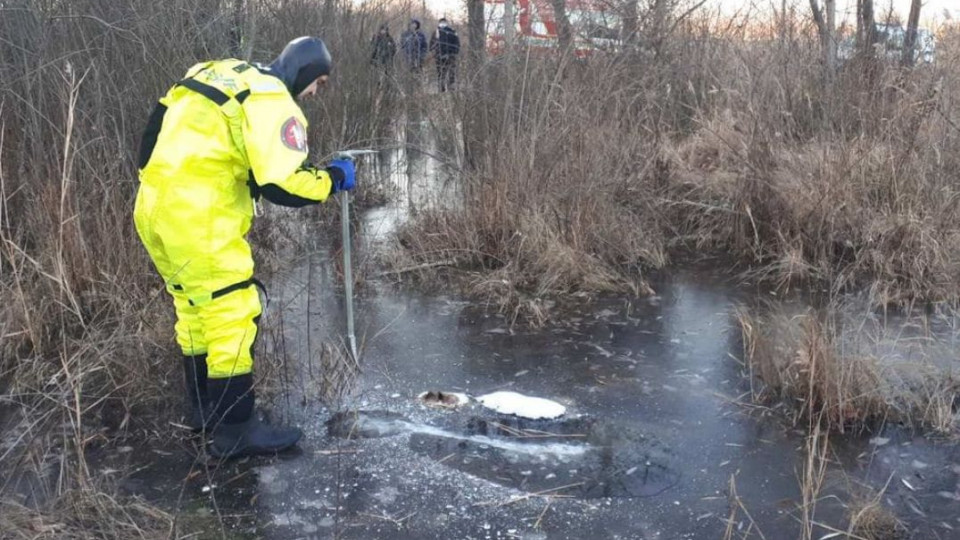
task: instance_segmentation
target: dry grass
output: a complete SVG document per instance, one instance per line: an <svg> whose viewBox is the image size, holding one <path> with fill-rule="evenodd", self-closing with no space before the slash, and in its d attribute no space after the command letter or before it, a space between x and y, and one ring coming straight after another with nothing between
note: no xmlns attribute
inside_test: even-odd
<svg viewBox="0 0 960 540"><path fill-rule="evenodd" d="M775 399L785 401L794 412L794 421L806 418L830 431L857 429L887 420L900 422L946 434L955 433L959 418L953 407L960 390L960 383L948 368L940 367L922 356L908 361L891 353L879 352L897 347L896 339L873 338L853 321L847 319L847 326L842 328L838 321L851 318L838 303L820 311L809 309L798 314L777 313L757 316L742 308L737 314L742 333L745 358L754 399L760 401ZM935 355L937 339L932 337L927 346Z"/></svg>
<svg viewBox="0 0 960 540"><path fill-rule="evenodd" d="M319 385L322 401L330 407L339 410L355 388L355 382L360 373L361 369L357 359L354 359L348 345L342 343L338 346L325 343L322 348L320 362L321 381Z"/></svg>
<svg viewBox="0 0 960 540"><path fill-rule="evenodd" d="M801 528L800 539L805 540L814 540L815 524L816 507L819 501L828 465L829 441L828 434L822 431L820 425L822 423L813 418L810 424L804 449L805 457L799 483L801 489L802 503L799 508Z"/></svg>
<svg viewBox="0 0 960 540"><path fill-rule="evenodd" d="M464 129L463 207L424 213L401 233L396 265L408 267L451 260L470 276L467 290L509 311L526 301L578 291L642 292L643 269L667 265L673 246L723 252L777 284L811 283L837 291L868 290L877 305L960 298L960 238L954 226L960 216L956 171L960 169L960 108L948 89L960 84L957 39L948 31L941 42L938 64L911 71L888 67L845 66L831 87L824 87L816 42L808 37L802 20L790 20L791 32L766 42L751 41L736 31L707 31L707 22L689 21L665 38L663 54L655 58L595 58L583 65L536 57L497 58L473 75L477 86L463 91L455 102L453 118L437 115L436 123L458 122Z"/></svg>
<svg viewBox="0 0 960 540"><path fill-rule="evenodd" d="M7 500L0 501L0 528L3 538L40 540L41 539L90 540L106 538L153 539L170 538L174 527L174 517L148 503L140 501L119 501L99 490L84 489L68 492L57 498L56 503L45 511L41 512Z"/></svg>
<svg viewBox="0 0 960 540"><path fill-rule="evenodd" d="M919 74L889 91L903 95L902 108L892 112L892 131L849 138L840 133L824 133L813 139L798 141L758 126L758 119L743 118L727 109L703 120L701 129L669 150L667 158L681 188L673 198L706 204L724 210L683 215L683 229L698 237L699 245L721 247L760 266L762 272L781 282L816 279L837 290L869 288L877 304L903 304L913 300L955 299L960 291L956 277L960 239L949 224L956 216L953 173L940 154L955 151L960 135L933 113L942 100L925 74ZM916 131L905 133L902 124L916 124Z"/></svg>
<svg viewBox="0 0 960 540"><path fill-rule="evenodd" d="M736 475L731 475L728 485L728 499L729 513L726 519L722 520L726 523L722 540L746 540L753 537L754 534L762 540L767 540L762 531L756 523L749 511L738 494L736 484ZM738 517L742 513L744 518ZM744 528L745 522L748 525Z"/></svg>
<svg viewBox="0 0 960 540"><path fill-rule="evenodd" d="M639 105L621 85L626 78L625 69L611 64L589 66L563 80L568 67L545 62L529 67L509 62L488 65L482 75L488 84L479 90L463 92L454 106L464 126L467 162L474 163L460 178L463 203L455 208L425 211L401 231L395 265L410 267L441 260L454 262L455 267L466 272L467 291L514 315L523 314L537 321L544 297L579 292L617 291L634 293L645 290L642 268L664 264L664 234L653 210L656 201L644 196L642 156L652 156L654 146L640 126L625 122ZM618 130L610 126L623 127L616 145L609 139Z"/></svg>
<svg viewBox="0 0 960 540"><path fill-rule="evenodd" d="M863 540L899 540L909 538L909 533L906 527L889 508L882 505L882 493L875 497L864 500L858 500L848 506L849 525L847 533Z"/></svg>
<svg viewBox="0 0 960 540"><path fill-rule="evenodd" d="M311 144L320 159L338 148L370 145L390 120L394 99L379 92L366 62L368 35L385 14L381 5L348 12L301 2L285 2L282 9L259 2L175 1L170 2L87 0L49 3L29 0L0 6L0 209L0 432L0 536L7 538L109 538L170 537L173 533L170 516L142 501L116 496L113 488L96 484L86 462L89 453L125 440L139 444L156 437L167 438L182 375L172 336L173 309L134 231L131 214L136 186L135 158L140 132L156 99L194 63L213 58L250 55L251 60L268 61L292 36L322 33L340 62L331 90L307 112L312 120ZM289 237L261 234L270 250L282 251Z"/></svg>

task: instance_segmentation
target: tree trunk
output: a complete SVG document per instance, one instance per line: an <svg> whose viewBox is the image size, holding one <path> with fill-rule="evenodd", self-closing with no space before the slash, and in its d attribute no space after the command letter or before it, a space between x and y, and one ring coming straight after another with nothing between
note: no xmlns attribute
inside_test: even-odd
<svg viewBox="0 0 960 540"><path fill-rule="evenodd" d="M653 0L651 8L651 18L649 34L649 39L658 58L662 56L663 48L667 38L668 28L670 16L673 10L673 4L674 0Z"/></svg>
<svg viewBox="0 0 960 540"><path fill-rule="evenodd" d="M638 33L638 27L639 15L638 4L639 0L626 0L623 5L622 14L621 40L624 45L633 45L637 43Z"/></svg>
<svg viewBox="0 0 960 540"><path fill-rule="evenodd" d="M512 50L513 48L516 35L516 12L515 8L516 4L516 0L505 0L504 3L503 28L504 34L505 46L507 50Z"/></svg>
<svg viewBox="0 0 960 540"><path fill-rule="evenodd" d="M566 0L549 0L553 10L557 28L557 33L559 45L562 54L566 54L573 51L573 33L566 9Z"/></svg>
<svg viewBox="0 0 960 540"><path fill-rule="evenodd" d="M824 53L825 57L825 65L831 78L836 71L837 64L838 48L836 17L836 0L825 0L826 16L826 24L828 31Z"/></svg>
<svg viewBox="0 0 960 540"><path fill-rule="evenodd" d="M908 67L913 67L916 56L917 33L921 8L921 0L912 0L911 7L908 19L908 25L905 38L902 62L903 66Z"/></svg>
<svg viewBox="0 0 960 540"><path fill-rule="evenodd" d="M230 56L237 59L241 55L242 35L242 0L234 0L232 3L232 14L230 21L229 42Z"/></svg>
<svg viewBox="0 0 960 540"><path fill-rule="evenodd" d="M468 57L472 65L472 69L477 69L483 63L485 56L485 48L486 42L484 12L484 4L483 0L467 0L468 30Z"/></svg>
<svg viewBox="0 0 960 540"><path fill-rule="evenodd" d="M827 49L827 45L830 37L830 30L824 16L824 14L819 4L819 0L809 0L813 18L816 25L821 46L821 52L825 57Z"/></svg>
<svg viewBox="0 0 960 540"><path fill-rule="evenodd" d="M814 20L816 24L820 41L822 58L826 81L831 81L836 70L837 56L836 23L836 0L824 0L824 9L821 10L818 0L810 0L810 4Z"/></svg>
<svg viewBox="0 0 960 540"><path fill-rule="evenodd" d="M857 0L857 45L861 54L868 55L870 58L874 56L873 46L876 40L876 34L874 24L874 7L873 0Z"/></svg>
<svg viewBox="0 0 960 540"><path fill-rule="evenodd" d="M462 81L470 81L463 85L465 101L472 103L482 102L482 92L485 85L486 73L481 70L485 60L486 34L483 0L467 0L467 21L468 41L466 55L461 54L467 61L466 69L461 69L458 78ZM485 155L486 139L484 125L484 107L463 107L463 149L466 168L475 169L480 166Z"/></svg>

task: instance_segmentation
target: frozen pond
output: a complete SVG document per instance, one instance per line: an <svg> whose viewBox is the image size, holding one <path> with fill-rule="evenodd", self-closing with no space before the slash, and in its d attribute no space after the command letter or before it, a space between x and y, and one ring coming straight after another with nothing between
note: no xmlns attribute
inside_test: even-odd
<svg viewBox="0 0 960 540"><path fill-rule="evenodd" d="M120 480L123 487L175 511L185 523L213 537L454 539L723 538L733 515L733 538L798 539L805 431L790 428L776 415L760 415L746 403L740 330L734 315L737 306L770 297L769 292L706 265L651 276L656 296L645 298L602 298L590 304L572 298L554 322L541 329L512 328L504 318L456 298L398 289L370 271L357 293L357 335L363 349L359 372L349 369L323 346L340 342L344 327L334 250L322 248L287 265L267 283L274 298L264 320L271 331L257 369L268 377L262 395L276 395L267 408L271 418L298 423L307 433L298 450L273 458L246 459L203 468L193 439L111 456L101 467L136 471ZM938 443L891 425L879 432L834 439L830 467L816 508L816 539L846 528L845 507L858 495L887 488L881 502L906 521L915 538L960 538L960 451L953 443ZM437 145L422 122L408 123L402 150L382 153L372 163L398 196L386 206L363 212L357 240L357 259L363 262L409 215L445 198L450 185L431 156ZM420 394L435 391L477 396L501 390L554 400L567 409L558 419L526 420L494 412L473 402L451 408L422 402Z"/></svg>

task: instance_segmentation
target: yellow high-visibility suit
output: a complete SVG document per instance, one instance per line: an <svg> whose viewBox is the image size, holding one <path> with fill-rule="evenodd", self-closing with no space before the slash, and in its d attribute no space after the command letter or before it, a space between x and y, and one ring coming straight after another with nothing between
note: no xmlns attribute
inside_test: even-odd
<svg viewBox="0 0 960 540"><path fill-rule="evenodd" d="M208 377L216 379L242 375L252 372L252 350L262 306L253 276L254 265L250 247L245 239L252 220L255 197L262 195L272 201L294 207L324 201L332 191L330 173L307 164L307 120L282 81L238 59L198 63L161 99L149 121L140 150L140 184L134 212L136 230L173 298L177 317L175 329L178 343L186 357L207 354Z"/></svg>

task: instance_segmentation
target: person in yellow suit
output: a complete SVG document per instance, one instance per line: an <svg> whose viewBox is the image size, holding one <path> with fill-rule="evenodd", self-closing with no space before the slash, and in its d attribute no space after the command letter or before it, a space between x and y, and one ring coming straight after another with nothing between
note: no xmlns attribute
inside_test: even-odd
<svg viewBox="0 0 960 540"><path fill-rule="evenodd" d="M173 299L177 320L174 331L182 352L190 413L187 420L194 430L212 429L211 455L219 457L273 453L294 446L303 434L298 428L268 425L254 414L253 350L261 308L250 247L245 238L252 221L255 201L261 197L280 205L298 207L322 202L335 192L355 187L355 169L351 160L334 160L321 169L308 162L307 121L296 101L312 96L327 82L332 66L332 58L321 38L305 37L292 40L272 63L265 67L234 59L197 63L159 101L144 132L139 152L139 187L133 216L137 231Z"/></svg>

